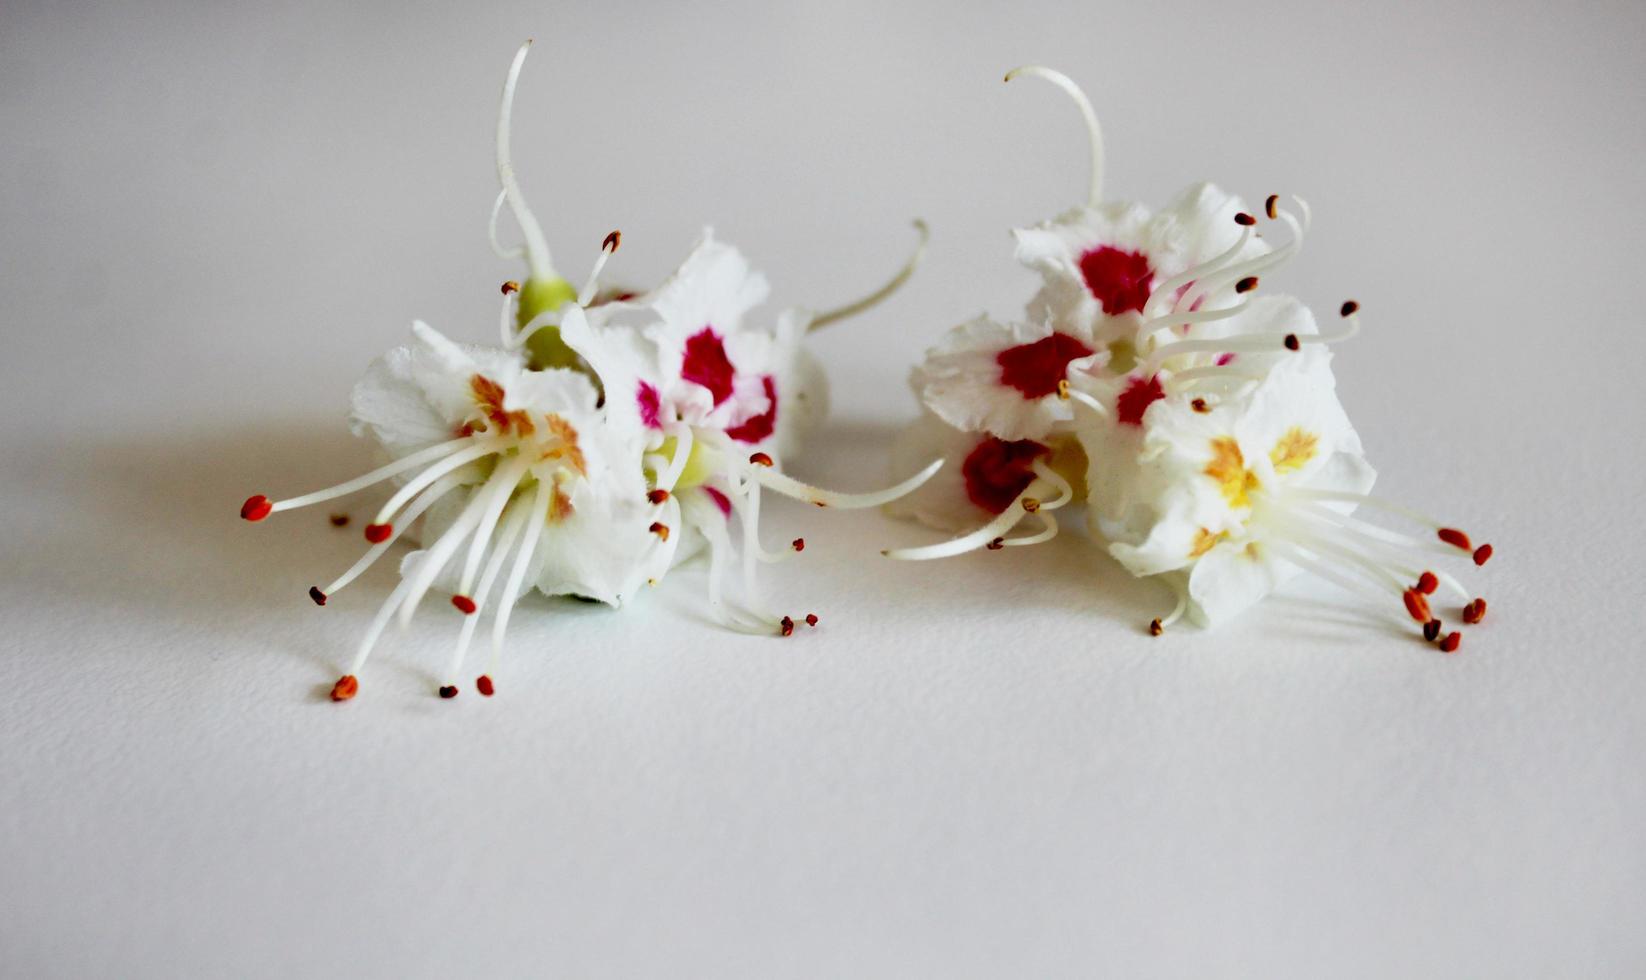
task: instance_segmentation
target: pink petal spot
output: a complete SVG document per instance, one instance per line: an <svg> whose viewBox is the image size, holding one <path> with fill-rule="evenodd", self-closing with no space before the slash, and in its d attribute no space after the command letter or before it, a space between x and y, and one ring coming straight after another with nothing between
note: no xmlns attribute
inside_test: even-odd
<svg viewBox="0 0 1646 980"><path fill-rule="evenodd" d="M637 398L641 420L646 427L654 429L661 429L661 410L659 394L656 388L646 382L640 381L638 390Z"/></svg>
<svg viewBox="0 0 1646 980"><path fill-rule="evenodd" d="M966 458L961 467L968 498L976 505L993 514L1003 513L1034 479L1032 462L1051 451L1048 447L1032 440L1005 441L991 436L985 438Z"/></svg>
<svg viewBox="0 0 1646 980"><path fill-rule="evenodd" d="M1142 311L1150 294L1153 272L1145 255L1104 245L1086 252L1081 258L1079 264L1082 275L1090 292L1100 303L1105 313L1112 316L1131 311Z"/></svg>
<svg viewBox="0 0 1646 980"><path fill-rule="evenodd" d="M731 396L733 391L734 369L726 354L722 339L716 334L711 326L706 326L686 341L681 373L683 379L700 385L711 393L714 405L718 406Z"/></svg>
<svg viewBox="0 0 1646 980"><path fill-rule="evenodd" d="M775 380L772 376L768 375L762 379L765 394L770 404L766 411L726 430L726 434L736 440L747 443L758 443L770 437L774 431L778 404Z"/></svg>
<svg viewBox="0 0 1646 980"><path fill-rule="evenodd" d="M1220 355L1215 362L1217 366L1226 366L1234 361L1238 355L1232 352L1228 352Z"/></svg>
<svg viewBox="0 0 1646 980"><path fill-rule="evenodd" d="M716 488L708 486L703 486L704 491L722 512L723 516L729 518L732 510L732 506L728 497Z"/></svg>
<svg viewBox="0 0 1646 980"><path fill-rule="evenodd" d="M1056 393L1060 382L1065 379L1069 363L1073 360L1089 356L1094 352L1075 338L1062 333L1055 333L1034 342L1009 348L997 354L996 360L1001 369L1001 383L1019 391L1025 399L1033 400Z"/></svg>
<svg viewBox="0 0 1646 980"><path fill-rule="evenodd" d="M1147 379L1132 378L1127 388L1117 397L1117 414L1119 423L1138 426L1142 424L1143 415L1151 404L1164 397L1164 391L1156 376L1152 376Z"/></svg>

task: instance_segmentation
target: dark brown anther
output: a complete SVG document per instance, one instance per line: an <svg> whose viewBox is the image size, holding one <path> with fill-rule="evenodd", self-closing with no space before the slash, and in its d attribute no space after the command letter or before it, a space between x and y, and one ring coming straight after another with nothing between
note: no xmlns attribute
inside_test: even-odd
<svg viewBox="0 0 1646 980"><path fill-rule="evenodd" d="M670 534L670 528L666 525L660 522L653 522L649 527L650 532L658 536L663 541L667 541Z"/></svg>
<svg viewBox="0 0 1646 980"><path fill-rule="evenodd" d="M1300 349L1300 342L1296 334L1288 334L1284 339L1284 345L1288 350L1297 351Z"/></svg>
<svg viewBox="0 0 1646 980"><path fill-rule="evenodd" d="M780 621L780 626L781 636L788 637L793 634L796 625L790 616L785 615Z"/></svg>
<svg viewBox="0 0 1646 980"><path fill-rule="evenodd" d="M985 546L989 550L995 551L1002 550L1005 545L1003 537L996 537Z"/></svg>
<svg viewBox="0 0 1646 980"><path fill-rule="evenodd" d="M1434 642L1438 638L1443 625L1441 621L1437 619L1432 619L1423 626L1423 633L1424 637L1427 641Z"/></svg>
<svg viewBox="0 0 1646 980"><path fill-rule="evenodd" d="M648 501L654 505L659 505L667 501L670 497L670 491L660 488L649 491L647 495Z"/></svg>
<svg viewBox="0 0 1646 980"><path fill-rule="evenodd" d="M809 627L816 627L819 622L819 618L816 614L808 613L805 617L805 621Z"/></svg>
<svg viewBox="0 0 1646 980"><path fill-rule="evenodd" d="M452 699L456 697L459 692L458 687L451 685L444 685L439 688L439 696L443 699Z"/></svg>
<svg viewBox="0 0 1646 980"><path fill-rule="evenodd" d="M501 284L501 293L504 295L509 295L519 291L520 285L517 281L509 280Z"/></svg>
<svg viewBox="0 0 1646 980"><path fill-rule="evenodd" d="M1353 315L1357 313L1359 309L1359 305L1356 301L1350 300L1344 302L1340 308L1340 315L1345 318Z"/></svg>
<svg viewBox="0 0 1646 980"><path fill-rule="evenodd" d="M766 467L772 467L774 463L770 455L764 452L756 452L749 457L749 463L755 465Z"/></svg>
<svg viewBox="0 0 1646 980"><path fill-rule="evenodd" d="M1406 608L1414 620L1419 623L1426 623L1434 618L1424 596L1415 589L1407 589L1403 594L1403 600Z"/></svg>
<svg viewBox="0 0 1646 980"><path fill-rule="evenodd" d="M317 587L311 586L308 591L308 595L315 604L319 606L327 605L328 595Z"/></svg>
<svg viewBox="0 0 1646 980"><path fill-rule="evenodd" d="M1208 404L1204 398L1197 397L1191 401L1191 407L1197 413L1207 413L1210 409Z"/></svg>
<svg viewBox="0 0 1646 980"><path fill-rule="evenodd" d="M243 503L240 513L241 517L247 521L256 522L265 519L272 511L272 503L265 495L253 495Z"/></svg>
<svg viewBox="0 0 1646 980"><path fill-rule="evenodd" d="M797 538L792 541L791 546L795 552L800 552L804 550L805 546L805 542L804 538Z"/></svg>
<svg viewBox="0 0 1646 980"><path fill-rule="evenodd" d="M605 238L602 245L602 249L608 252L614 252L620 247L622 236L620 230L612 230Z"/></svg>
<svg viewBox="0 0 1646 980"><path fill-rule="evenodd" d="M1236 293L1245 293L1255 289L1259 282L1259 278L1255 276L1248 276L1238 281L1235 286Z"/></svg>
<svg viewBox="0 0 1646 980"><path fill-rule="evenodd" d="M477 606L473 599L467 596L458 594L451 597L451 601L452 605L465 615L472 615L477 611Z"/></svg>
<svg viewBox="0 0 1646 980"><path fill-rule="evenodd" d="M1425 595L1433 595L1439 585L1438 578L1430 571L1425 570L1421 575L1415 587L1417 590Z"/></svg>
<svg viewBox="0 0 1646 980"><path fill-rule="evenodd" d="M359 683L356 677L352 675L343 675L334 685L330 693L330 698L335 702L347 701L355 697L359 688Z"/></svg>
<svg viewBox="0 0 1646 980"><path fill-rule="evenodd" d="M476 681L476 686L478 691L482 696L491 697L495 692L495 688L492 679L487 675L480 675Z"/></svg>
<svg viewBox="0 0 1646 980"><path fill-rule="evenodd" d="M1158 636L1162 635L1164 628L1162 622L1159 618L1155 618L1151 622L1148 629L1151 636Z"/></svg>
<svg viewBox="0 0 1646 980"><path fill-rule="evenodd" d="M1473 552L1473 560L1477 566L1484 565L1491 557L1493 553L1493 548L1491 544L1487 543L1482 545Z"/></svg>
<svg viewBox="0 0 1646 980"><path fill-rule="evenodd" d="M350 521L349 515L345 513L334 513L329 516L329 520L332 526L341 528L347 526Z"/></svg>
<svg viewBox="0 0 1646 980"><path fill-rule="evenodd" d="M374 544L386 541L393 533L393 524L368 524L364 530L364 536L367 541Z"/></svg>
<svg viewBox="0 0 1646 980"><path fill-rule="evenodd" d="M1439 646L1441 651L1448 654L1456 652L1460 646L1462 637L1460 633L1454 631L1450 633L1441 641Z"/></svg>
<svg viewBox="0 0 1646 980"><path fill-rule="evenodd" d="M1277 209L1279 197L1277 194L1270 194L1265 201L1265 212L1268 218L1274 221L1278 216L1278 211Z"/></svg>
<svg viewBox="0 0 1646 980"><path fill-rule="evenodd" d="M1236 214L1234 219L1237 224L1245 227L1249 227L1256 224L1256 219L1251 215L1245 212L1241 212Z"/></svg>

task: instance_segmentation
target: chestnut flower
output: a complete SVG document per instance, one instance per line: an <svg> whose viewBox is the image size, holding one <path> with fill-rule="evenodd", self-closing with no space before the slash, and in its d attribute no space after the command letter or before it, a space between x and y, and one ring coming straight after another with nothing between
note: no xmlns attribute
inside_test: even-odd
<svg viewBox="0 0 1646 980"><path fill-rule="evenodd" d="M897 289L912 272L925 243L885 287L848 307L816 316L788 310L769 331L746 324L744 316L767 296L766 282L736 250L706 235L679 269L657 289L639 296L601 294L599 276L622 236L609 234L585 286L576 290L554 270L543 233L515 181L509 142L511 107L529 41L516 54L503 89L497 137L497 170L502 188L489 223L494 250L526 260L528 278L504 284L498 347L458 345L421 322L413 326L413 341L375 362L354 390L352 421L355 434L373 439L391 459L385 466L334 487L278 501L254 494L240 509L246 520L338 498L390 480L398 486L364 530L370 548L349 570L309 596L321 606L409 535L423 545L402 560L400 582L385 600L331 697L341 702L357 694L360 674L391 620L407 625L430 590L445 593L464 618L439 694L452 698L482 612L493 612L490 663L475 683L482 695L493 695L507 625L516 603L532 590L622 605L705 544L710 556L709 609L724 624L749 631L790 634L796 623L758 608L754 564L798 552L801 539L776 554L760 547L758 528L761 487L823 506L870 508L915 489L942 465L941 460L886 491L840 495L786 477L774 464L825 405L821 374L799 348L806 330L867 308ZM509 250L497 242L497 217L507 203L523 234L523 245ZM742 563L745 587L741 603L724 594L723 565Z"/></svg>

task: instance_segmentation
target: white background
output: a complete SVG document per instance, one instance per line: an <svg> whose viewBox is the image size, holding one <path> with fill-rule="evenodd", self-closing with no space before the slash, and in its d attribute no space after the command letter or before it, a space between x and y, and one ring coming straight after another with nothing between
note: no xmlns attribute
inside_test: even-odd
<svg viewBox="0 0 1646 980"><path fill-rule="evenodd" d="M0 16L0 972L7 976L883 976L1622 977L1646 973L1646 717L1643 694L1642 181L1646 13L1638 3L935 3L470 5L7 3ZM1031 60L1063 67L1093 94L1110 136L1109 195L1159 203L1206 177L1249 197L1296 191L1316 206L1316 230L1302 258L1271 283L1328 310L1351 294L1365 305L1367 332L1338 358L1340 389L1382 474L1380 492L1447 516L1498 546L1476 580L1492 612L1450 658L1319 590L1283 595L1216 633L1141 631L1170 597L1126 576L1075 533L1047 546L912 567L880 560L878 548L933 537L883 516L775 509L770 539L806 534L807 552L768 580L793 608L819 611L823 628L788 641L732 637L700 621L702 573L685 570L625 612L542 601L521 608L498 698L439 701L432 692L456 623L437 608L387 647L348 706L323 697L393 575L384 567L319 611L303 593L353 560L361 541L306 510L252 528L235 515L247 493L287 494L353 475L367 459L343 423L351 381L418 316L463 339L493 335L498 282L518 272L485 248L495 94L514 46L538 38L519 93L517 158L563 268L578 277L611 227L626 233L615 276L645 285L671 268L706 221L756 259L783 302L827 307L872 285L904 256L916 214L935 230L928 265L896 301L817 340L836 387L836 414L795 471L851 489L882 482L888 439L914 412L905 370L946 327L985 309L1009 316L1033 287L1012 263L1007 228L1052 215L1084 194L1084 139L1071 105L1043 82L999 83L1003 70Z"/></svg>

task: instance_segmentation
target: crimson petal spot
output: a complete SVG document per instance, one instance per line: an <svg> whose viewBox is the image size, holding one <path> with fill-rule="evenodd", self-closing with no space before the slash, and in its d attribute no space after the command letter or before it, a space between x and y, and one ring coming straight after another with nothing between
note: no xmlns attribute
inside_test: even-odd
<svg viewBox="0 0 1646 980"><path fill-rule="evenodd" d="M1050 453L1049 447L1033 440L1006 441L990 436L980 443L969 453L961 467L968 498L976 505L993 514L1003 513L1034 479L1033 464L1035 460Z"/></svg>
<svg viewBox="0 0 1646 980"><path fill-rule="evenodd" d="M1093 350L1071 335L1055 333L1036 341L1002 350L995 358L1001 369L1001 383L1019 391L1026 400L1039 399L1056 393L1060 382L1065 379L1070 361L1093 355Z"/></svg>
<svg viewBox="0 0 1646 980"><path fill-rule="evenodd" d="M1080 258L1079 266L1088 289L1101 305L1105 313L1112 316L1131 311L1142 311L1150 295L1153 273L1146 255L1106 245L1088 251Z"/></svg>
<svg viewBox="0 0 1646 980"><path fill-rule="evenodd" d="M686 340L681 373L683 379L700 385L711 393L714 405L718 406L731 396L733 391L734 369L726 353L722 339L716 334L711 326L706 326Z"/></svg>

